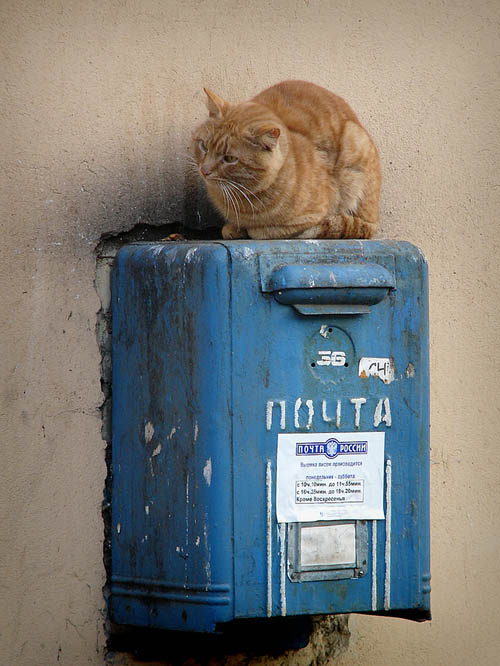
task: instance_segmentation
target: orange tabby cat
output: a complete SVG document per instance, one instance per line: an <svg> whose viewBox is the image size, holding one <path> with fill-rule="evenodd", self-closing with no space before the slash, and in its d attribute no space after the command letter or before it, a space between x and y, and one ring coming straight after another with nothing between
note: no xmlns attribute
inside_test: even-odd
<svg viewBox="0 0 500 666"><path fill-rule="evenodd" d="M232 105L205 89L208 99L209 119L194 132L193 141L197 167L204 181L209 197L227 221L222 230L224 239L249 238L257 239L316 238L371 238L377 229L379 197L381 178L378 154L372 141L352 110L344 100L323 88L303 81L286 81L266 89L248 102Z"/></svg>

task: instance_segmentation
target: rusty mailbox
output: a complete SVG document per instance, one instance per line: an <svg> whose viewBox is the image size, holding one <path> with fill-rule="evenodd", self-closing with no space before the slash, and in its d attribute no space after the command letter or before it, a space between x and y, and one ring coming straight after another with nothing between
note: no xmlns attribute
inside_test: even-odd
<svg viewBox="0 0 500 666"><path fill-rule="evenodd" d="M113 619L121 624L213 633L234 619L356 612L386 614L420 620L430 618L429 527L429 425L427 271L422 253L409 243L380 241L248 241L133 243L118 252L113 278L112 573L110 606Z"/></svg>

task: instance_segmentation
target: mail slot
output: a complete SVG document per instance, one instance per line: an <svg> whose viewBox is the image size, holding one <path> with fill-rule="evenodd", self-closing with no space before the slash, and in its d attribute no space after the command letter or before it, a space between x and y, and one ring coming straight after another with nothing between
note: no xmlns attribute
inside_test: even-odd
<svg viewBox="0 0 500 666"><path fill-rule="evenodd" d="M135 243L119 250L113 274L112 561L110 611L118 624L212 633L234 620L340 613L373 613L422 620L430 618L429 524L429 413L427 267L421 252L409 243L381 241L246 241Z"/></svg>

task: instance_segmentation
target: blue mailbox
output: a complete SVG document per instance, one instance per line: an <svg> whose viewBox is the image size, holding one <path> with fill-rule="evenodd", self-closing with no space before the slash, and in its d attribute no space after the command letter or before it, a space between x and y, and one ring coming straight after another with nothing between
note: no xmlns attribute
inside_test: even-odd
<svg viewBox="0 0 500 666"><path fill-rule="evenodd" d="M430 618L429 523L429 423L427 265L420 251L406 242L313 240L138 243L123 247L117 255L113 278L112 550L111 615L118 624L212 633L233 619L357 612L385 614L419 620Z"/></svg>

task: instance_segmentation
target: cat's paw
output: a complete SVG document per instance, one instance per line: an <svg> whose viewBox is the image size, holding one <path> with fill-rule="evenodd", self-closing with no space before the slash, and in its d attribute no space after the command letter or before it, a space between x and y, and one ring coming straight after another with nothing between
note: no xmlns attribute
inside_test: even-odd
<svg viewBox="0 0 500 666"><path fill-rule="evenodd" d="M222 235L223 239L227 240L236 239L240 239L245 237L244 233L239 229L235 225L227 224L222 227Z"/></svg>
<svg viewBox="0 0 500 666"><path fill-rule="evenodd" d="M178 233L173 233L161 239L161 241L165 242L180 241L185 241L186 239L184 236Z"/></svg>

